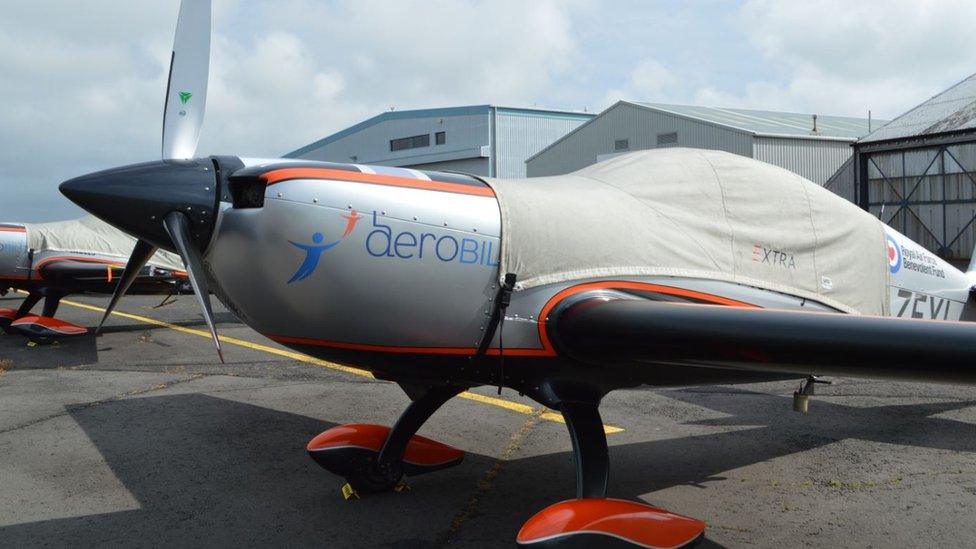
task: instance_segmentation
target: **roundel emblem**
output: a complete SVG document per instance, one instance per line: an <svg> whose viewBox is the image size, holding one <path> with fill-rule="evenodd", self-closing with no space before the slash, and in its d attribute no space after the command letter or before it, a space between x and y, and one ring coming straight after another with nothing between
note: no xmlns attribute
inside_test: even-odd
<svg viewBox="0 0 976 549"><path fill-rule="evenodd" d="M902 257L900 248L893 238L890 236L886 236L887 244L887 256L890 272L895 273L899 271L902 261Z"/></svg>

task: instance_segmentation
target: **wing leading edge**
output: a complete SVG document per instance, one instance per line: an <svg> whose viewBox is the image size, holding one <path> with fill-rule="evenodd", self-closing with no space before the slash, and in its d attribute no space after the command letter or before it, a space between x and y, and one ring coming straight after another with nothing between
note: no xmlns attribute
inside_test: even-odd
<svg viewBox="0 0 976 549"><path fill-rule="evenodd" d="M546 321L549 334L560 353L588 363L614 365L637 363L698 366L805 375L829 375L976 385L976 323L905 319L828 313L658 302L644 299L612 298L594 295L574 302L554 311Z"/></svg>

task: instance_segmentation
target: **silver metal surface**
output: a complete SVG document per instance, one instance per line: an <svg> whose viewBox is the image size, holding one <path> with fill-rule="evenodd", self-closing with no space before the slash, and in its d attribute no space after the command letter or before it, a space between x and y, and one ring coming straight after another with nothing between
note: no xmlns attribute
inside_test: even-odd
<svg viewBox="0 0 976 549"><path fill-rule="evenodd" d="M287 335L358 344L421 347L477 347L497 276L499 221L497 203L493 198L348 182L313 180L294 180L270 186L263 209L228 209L223 212L218 234L206 260L219 284L219 296L256 330L269 335ZM312 273L290 283L309 256L299 245L324 245L337 244L322 252ZM354 208L361 217L347 237L342 237ZM455 253L453 242L477 250ZM320 243L315 242L315 233L321 233Z"/></svg>
<svg viewBox="0 0 976 549"><path fill-rule="evenodd" d="M891 316L945 320L959 320L962 314L963 307L969 298L969 291L973 281L965 274L944 261L915 242L890 227L886 227L886 233L895 249L895 255L892 261L890 281Z"/></svg>
<svg viewBox="0 0 976 549"><path fill-rule="evenodd" d="M25 276L28 271L28 253L27 236L26 232L22 232L4 231L0 230L0 278Z"/></svg>
<svg viewBox="0 0 976 549"><path fill-rule="evenodd" d="M209 71L211 27L211 0L184 0L181 5L175 34L164 115L162 146L162 158L192 159L196 150L205 111Z"/></svg>
<svg viewBox="0 0 976 549"><path fill-rule="evenodd" d="M497 203L493 198L372 184L327 180L291 180L267 187L264 208L224 209L206 261L219 285L218 293L226 304L257 330L268 335L306 338L345 345L421 348L425 347L472 348L478 345L496 296L499 223ZM515 293L493 347L498 347L501 334L508 349L540 349L539 325L544 307L559 291L595 280L577 280ZM965 275L934 258L945 277L921 276L906 272L892 273L892 314L906 311L896 301L899 290L930 295L915 300L947 299L953 303L928 308L931 313L958 319L967 289ZM726 282L672 277L628 277L627 280L696 291L772 308L808 308L830 312L830 307L797 297ZM925 251L891 231L905 249ZM319 254L310 269L305 268L311 253ZM467 246L466 263L456 248ZM316 246L329 246L321 252L309 251ZM359 216L351 230L349 218Z"/></svg>

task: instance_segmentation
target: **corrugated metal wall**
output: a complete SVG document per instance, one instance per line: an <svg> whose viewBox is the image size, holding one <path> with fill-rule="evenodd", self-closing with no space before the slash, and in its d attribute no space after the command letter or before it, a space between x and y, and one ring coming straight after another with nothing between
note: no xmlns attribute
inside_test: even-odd
<svg viewBox="0 0 976 549"><path fill-rule="evenodd" d="M683 118L626 103L619 103L527 162L527 172L530 177L568 173L597 162L597 155L613 153L615 140L628 139L630 151L657 148L657 135L677 132L677 146L722 150L746 156L753 156L753 138L750 134Z"/></svg>
<svg viewBox="0 0 976 549"><path fill-rule="evenodd" d="M869 210L883 221L936 254L951 260L965 260L971 258L976 237L976 143L957 144L907 150L884 151L865 153L867 165Z"/></svg>
<svg viewBox="0 0 976 549"><path fill-rule="evenodd" d="M853 203L857 203L857 193L855 171L855 164L853 155L832 175L824 185L825 188L844 198Z"/></svg>
<svg viewBox="0 0 976 549"><path fill-rule="evenodd" d="M825 184L852 155L852 149L849 142L828 140L764 137L755 137L754 146L754 158L785 168L821 185Z"/></svg>
<svg viewBox="0 0 976 549"><path fill-rule="evenodd" d="M497 107L495 120L496 124L496 156L494 160L496 169L496 178L521 178L526 176L526 159L578 127L592 117L587 115L579 115L512 110Z"/></svg>
<svg viewBox="0 0 976 549"><path fill-rule="evenodd" d="M352 162L400 166L481 157L481 147L489 145L489 115L486 108L485 114L394 119L383 121L341 138L316 149L301 154L299 158L340 162ZM391 152L389 140L430 133L430 146ZM446 131L446 144L435 145L434 132Z"/></svg>
<svg viewBox="0 0 976 549"><path fill-rule="evenodd" d="M457 172L481 176L489 176L489 158L475 158L473 159L467 159L403 166L423 170Z"/></svg>

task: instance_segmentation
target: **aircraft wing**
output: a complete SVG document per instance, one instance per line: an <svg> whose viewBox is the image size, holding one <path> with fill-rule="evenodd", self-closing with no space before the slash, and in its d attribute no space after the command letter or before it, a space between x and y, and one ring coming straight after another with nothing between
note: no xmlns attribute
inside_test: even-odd
<svg viewBox="0 0 976 549"><path fill-rule="evenodd" d="M45 280L77 280L81 281L102 280L112 281L121 276L124 270L124 265L113 265L101 263L71 260L67 259L46 263L39 269ZM172 271L161 269L155 269L155 277L168 277L177 274ZM140 273L140 277L147 277L152 276L149 267L144 267Z"/></svg>
<svg viewBox="0 0 976 549"><path fill-rule="evenodd" d="M124 267L98 263L67 260L49 262L39 269L46 280L104 280L121 276Z"/></svg>
<svg viewBox="0 0 976 549"><path fill-rule="evenodd" d="M699 366L805 375L827 375L937 382L976 385L976 323L921 320L815 312L665 302L637 299L592 296L578 300L551 314L547 321L550 336L560 353L594 364L642 363Z"/></svg>

